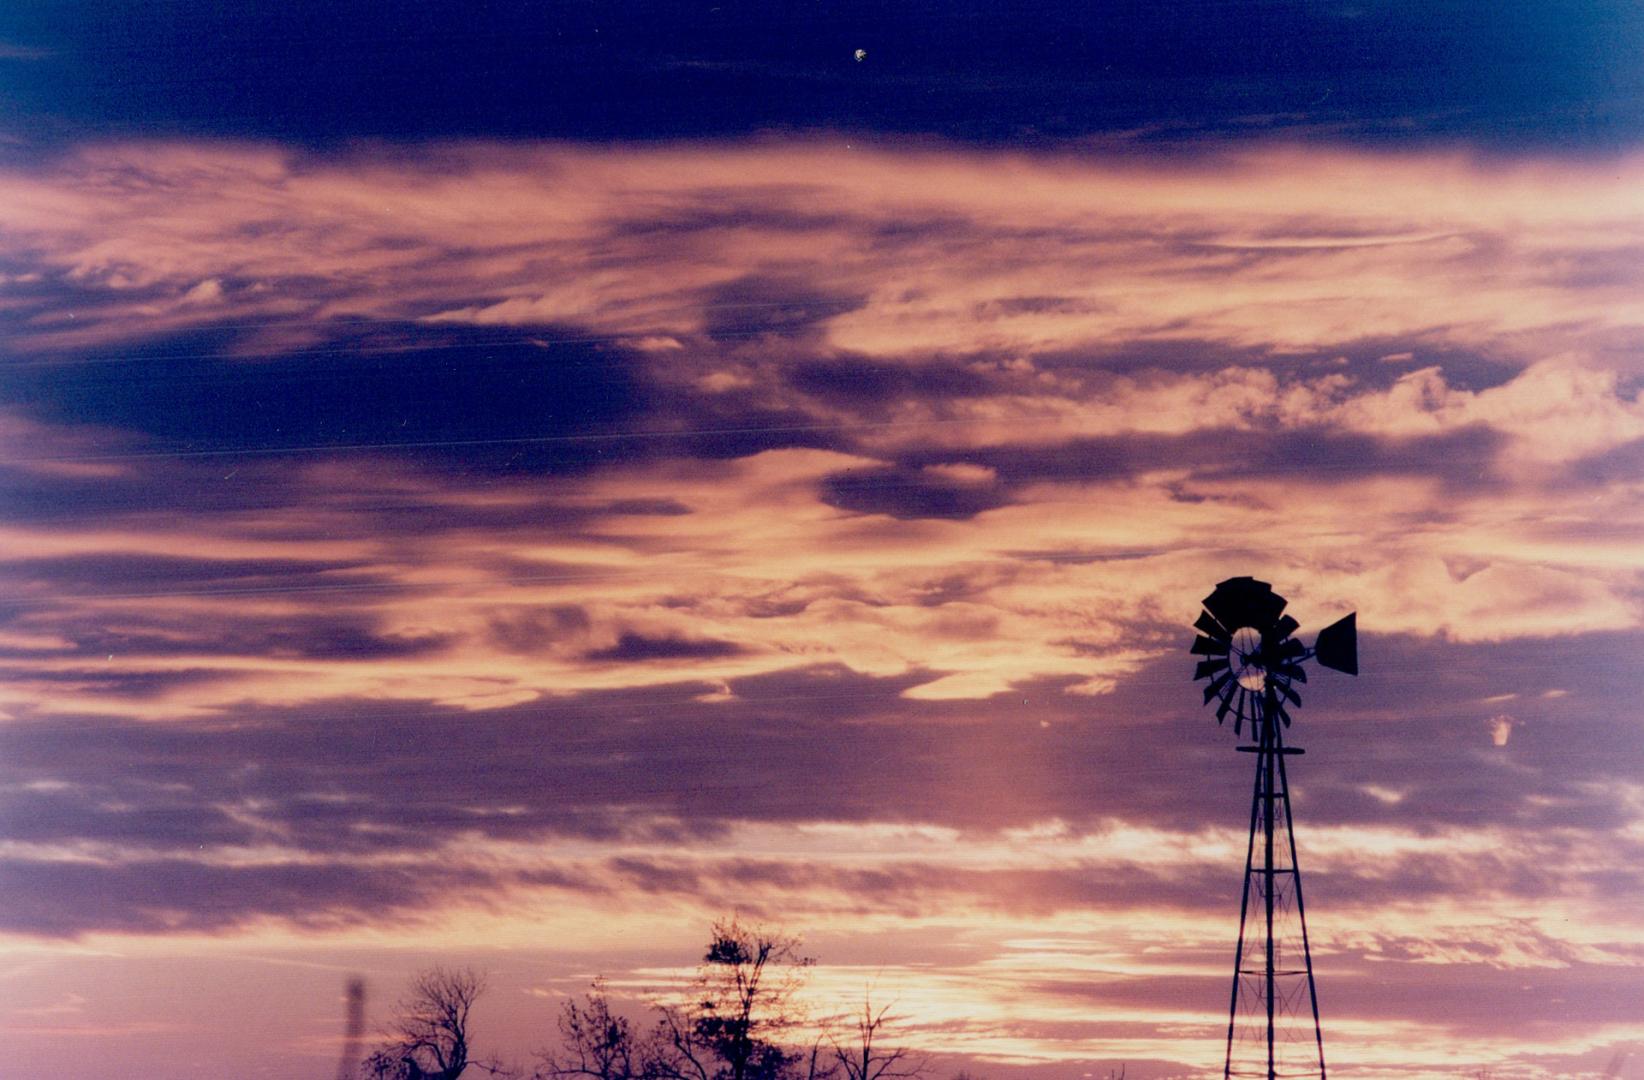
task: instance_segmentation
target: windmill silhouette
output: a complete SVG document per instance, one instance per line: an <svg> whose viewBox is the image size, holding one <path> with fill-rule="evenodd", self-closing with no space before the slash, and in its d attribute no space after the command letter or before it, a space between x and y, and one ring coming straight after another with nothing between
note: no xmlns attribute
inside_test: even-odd
<svg viewBox="0 0 1644 1080"><path fill-rule="evenodd" d="M1282 731L1292 723L1285 706L1300 707L1302 698L1293 685L1306 682L1305 660L1356 676L1356 614L1350 614L1321 631L1312 650L1291 637L1300 624L1284 612L1287 603L1264 582L1242 576L1221 582L1204 602L1191 652L1201 657L1193 678L1206 680L1204 704L1216 700L1218 724L1232 716L1235 735L1248 723L1255 745L1236 748L1257 758L1223 1077L1326 1077L1323 1041L1293 830L1285 758L1304 751L1284 745ZM1310 1034L1301 1010L1303 990L1312 1015ZM1294 938L1300 940L1300 957L1295 956ZM1252 900L1261 915L1252 921Z"/></svg>

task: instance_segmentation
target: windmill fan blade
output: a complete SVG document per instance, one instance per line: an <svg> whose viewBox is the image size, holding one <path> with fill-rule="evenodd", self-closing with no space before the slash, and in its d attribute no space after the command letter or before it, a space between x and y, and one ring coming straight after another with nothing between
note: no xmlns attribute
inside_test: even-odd
<svg viewBox="0 0 1644 1080"><path fill-rule="evenodd" d="M1192 654L1211 656L1226 656L1229 650L1229 645L1225 642L1219 643L1210 638L1201 635L1196 637L1190 650Z"/></svg>
<svg viewBox="0 0 1644 1080"><path fill-rule="evenodd" d="M1265 583L1257 583L1263 586L1261 592L1252 594L1252 601L1260 622L1253 625L1271 625L1278 619L1288 603L1285 599L1272 591Z"/></svg>
<svg viewBox="0 0 1644 1080"><path fill-rule="evenodd" d="M1305 646L1293 638L1284 640L1278 649L1279 657L1287 660L1294 657L1300 656L1306 652Z"/></svg>
<svg viewBox="0 0 1644 1080"><path fill-rule="evenodd" d="M1288 680L1305 683L1307 678L1304 668L1296 664L1286 664L1274 670L1276 675Z"/></svg>
<svg viewBox="0 0 1644 1080"><path fill-rule="evenodd" d="M1204 607L1224 626L1232 629L1255 624L1266 608L1262 598L1272 596L1269 585L1247 577L1224 580L1203 602Z"/></svg>
<svg viewBox="0 0 1644 1080"><path fill-rule="evenodd" d="M1273 684L1278 691L1282 695L1293 704L1300 707L1302 703L1299 695L1288 685L1282 681L1275 680Z"/></svg>
<svg viewBox="0 0 1644 1080"><path fill-rule="evenodd" d="M1216 587L1205 599L1205 609L1217 618L1218 623L1233 631L1249 624L1248 616L1252 606L1249 602L1248 577L1232 577Z"/></svg>
<svg viewBox="0 0 1644 1080"><path fill-rule="evenodd" d="M1219 724L1223 722L1226 716L1232 707L1231 702L1231 694L1229 697L1223 701L1217 710L1216 717ZM1237 718L1235 730L1237 731ZM1208 704L1208 696L1206 702Z"/></svg>
<svg viewBox="0 0 1644 1080"><path fill-rule="evenodd" d="M1195 670L1194 679L1204 678L1229 666L1229 661L1225 659L1213 658L1199 662Z"/></svg>
<svg viewBox="0 0 1644 1080"><path fill-rule="evenodd" d="M1227 671L1214 679L1204 689L1204 704L1208 704L1228 683L1231 678L1231 672Z"/></svg>
<svg viewBox="0 0 1644 1080"><path fill-rule="evenodd" d="M1213 639L1224 642L1230 640L1230 632L1219 624L1208 612L1201 612L1194 624L1194 628Z"/></svg>
<svg viewBox="0 0 1644 1080"><path fill-rule="evenodd" d="M1291 719L1289 715L1282 705L1275 705L1275 713L1285 727L1291 726Z"/></svg>
<svg viewBox="0 0 1644 1080"><path fill-rule="evenodd" d="M1356 643L1356 613L1351 613L1320 631L1314 650L1315 657L1321 665L1352 675L1358 675Z"/></svg>
<svg viewBox="0 0 1644 1080"><path fill-rule="evenodd" d="M1235 629L1242 626L1265 628L1273 626L1286 606L1284 598L1274 593L1269 584L1249 577L1239 577L1222 581L1203 603L1205 607L1223 626Z"/></svg>
<svg viewBox="0 0 1644 1080"><path fill-rule="evenodd" d="M1275 624L1273 633L1274 639L1281 640L1287 638L1300 626L1299 622L1289 615L1283 615Z"/></svg>

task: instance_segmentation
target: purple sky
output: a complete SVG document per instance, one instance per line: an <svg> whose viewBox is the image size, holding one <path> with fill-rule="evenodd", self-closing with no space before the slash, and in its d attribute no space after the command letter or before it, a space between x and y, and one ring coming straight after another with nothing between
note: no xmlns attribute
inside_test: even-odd
<svg viewBox="0 0 1644 1080"><path fill-rule="evenodd" d="M1495 18L1387 4L990 12L532 10L502 4L481 21L422 4L388 25L345 3L307 23L186 4L114 6L94 33L65 2L1 21L0 228L0 976L10 1077L331 1076L348 974L367 975L375 1024L417 967L443 961L493 972L476 1016L483 1047L520 1061L549 1040L558 1003L601 973L627 1009L679 991L715 917L735 911L800 932L820 960L806 996L818 1024L873 992L897 1003L899 1039L989 1077L1196 1077L1220 1070L1251 765L1200 704L1188 650L1199 600L1222 578L1255 574L1287 597L1304 637L1357 610L1363 674L1315 673L1293 731L1295 810L1331 1071L1354 1077L1598 1075L1643 1037L1644 740L1640 736L1644 167L1636 140L1638 16L1603 6ZM938 48L988 40L998 48L967 63Z"/></svg>

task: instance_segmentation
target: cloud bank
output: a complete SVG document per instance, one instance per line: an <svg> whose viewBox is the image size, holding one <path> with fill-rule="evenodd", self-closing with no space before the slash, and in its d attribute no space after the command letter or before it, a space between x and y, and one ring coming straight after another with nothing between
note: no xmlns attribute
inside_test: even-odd
<svg viewBox="0 0 1644 1080"><path fill-rule="evenodd" d="M1364 634L1364 677L1308 685L1297 810L1345 1061L1398 1074L1375 1043L1394 1024L1430 1067L1513 1037L1518 1059L1552 1071L1639 1032L1590 1002L1630 987L1636 953L1639 582L1644 405L1639 399L1644 165L1268 147L1155 158L1009 154L807 140L616 149L468 144L313 155L250 144L110 143L0 172L0 448L5 519L0 626L4 930L16 940L401 936L467 919L494 919L499 941L554 907L569 926L608 910L695 918L736 906L830 932L853 926L981 942L988 952L918 984L934 1010L949 979L995 979L1000 1000L1032 991L1033 1017L943 1029L973 1052L1019 1061L1090 1060L1093 1047L1180 1064L1180 1024L1213 1026L1226 934L1246 780L1188 684L1187 627L1215 581L1246 572L1276 583L1308 633L1355 608ZM1122 925L1149 928L1113 946L1121 976L1045 982L1045 971ZM1527 1010L1513 988L1532 978L1559 982L1562 1008ZM1056 1025L1127 1001L1124 1031Z"/></svg>

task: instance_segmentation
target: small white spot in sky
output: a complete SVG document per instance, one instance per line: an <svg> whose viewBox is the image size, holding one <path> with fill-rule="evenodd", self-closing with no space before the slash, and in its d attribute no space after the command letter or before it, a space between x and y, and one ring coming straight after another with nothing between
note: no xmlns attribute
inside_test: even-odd
<svg viewBox="0 0 1644 1080"><path fill-rule="evenodd" d="M867 54L865 49L859 48L854 51L854 58L857 62L861 62L865 60Z"/></svg>

